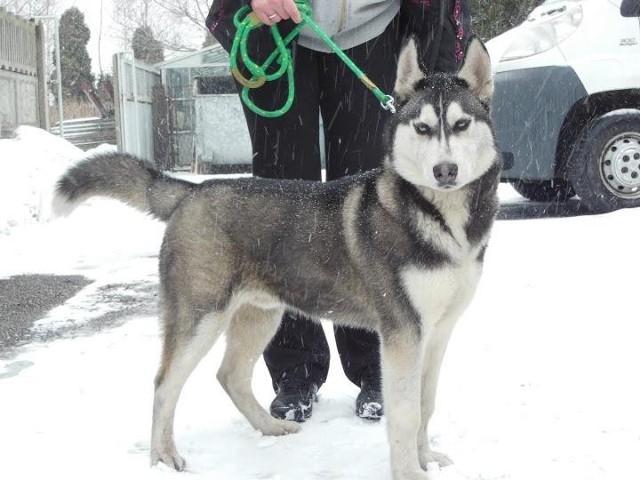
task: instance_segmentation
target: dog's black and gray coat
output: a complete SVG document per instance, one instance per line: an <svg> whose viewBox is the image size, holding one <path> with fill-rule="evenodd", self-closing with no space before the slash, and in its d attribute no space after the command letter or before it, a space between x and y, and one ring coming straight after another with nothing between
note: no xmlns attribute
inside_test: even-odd
<svg viewBox="0 0 640 480"><path fill-rule="evenodd" d="M173 418L180 391L194 367L224 331L227 336L227 349L217 377L238 408L257 430L276 435L297 432L299 424L272 418L257 402L250 388L254 364L276 330L285 308L298 310L312 317L379 331L381 341L383 384L394 480L426 479L427 462L447 463L448 458L429 449L427 425L433 411L438 372L453 325L473 296L498 204L496 194L500 166L489 115L492 88L489 58L480 40L471 40L464 64L457 76L439 75L425 78L418 66L415 47L411 41L401 54L395 91L401 107L385 130L386 158L383 168L328 183L247 178L190 183L160 173L143 161L127 155L112 154L95 157L70 169L58 183L59 197L74 205L95 194L115 197L168 223L160 257L160 277L165 346L156 382L151 453L153 463L161 461L181 471L185 464L173 441Z"/></svg>

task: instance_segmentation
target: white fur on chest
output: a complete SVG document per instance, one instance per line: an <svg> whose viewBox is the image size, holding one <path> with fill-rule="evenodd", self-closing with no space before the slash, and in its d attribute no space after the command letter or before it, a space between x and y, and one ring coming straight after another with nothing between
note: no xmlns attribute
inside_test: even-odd
<svg viewBox="0 0 640 480"><path fill-rule="evenodd" d="M467 204L465 191L455 191L444 194L425 189L423 193L428 200L440 211L442 218L449 231L444 230L438 221L429 214L425 214L421 212L416 212L416 218L419 228L422 232L426 241L432 243L452 257L457 264L465 261L465 257L469 256L471 248L468 241L465 227L469 219L469 212Z"/></svg>
<svg viewBox="0 0 640 480"><path fill-rule="evenodd" d="M461 264L444 266L434 269L428 269L413 267L406 268L402 273L403 283L412 305L421 318L421 323L428 328L434 328L442 319L450 319L454 321L467 307L475 292L481 273L481 264L474 259Z"/></svg>

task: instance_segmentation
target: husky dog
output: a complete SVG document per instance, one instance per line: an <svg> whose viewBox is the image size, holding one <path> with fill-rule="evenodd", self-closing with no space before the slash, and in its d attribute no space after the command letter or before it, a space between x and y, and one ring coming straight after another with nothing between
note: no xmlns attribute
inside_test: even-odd
<svg viewBox="0 0 640 480"><path fill-rule="evenodd" d="M124 154L107 154L90 159L71 168L58 182L57 195L71 207L96 194L116 198L168 223L159 259L164 341L160 366L156 377L151 444L151 464L161 461L179 471L186 467L175 446L173 431L174 412L182 389L189 375L221 334L226 333L226 353L216 377L251 425L268 436L298 432L298 423L274 418L259 405L251 389L253 366L276 331L286 308L346 325L380 332L385 406L393 480L425 480L428 462L449 463L447 456L432 451L428 442L428 423L433 412L439 369L454 324L470 301L478 282L491 227L498 207L496 194L500 165L488 109L493 88L489 57L479 38L469 42L463 65L457 75L424 75L419 66L415 43L410 40L400 53L395 93L400 108L385 127L385 164L376 170L327 183L250 178L211 180L197 185L165 175L143 161Z"/></svg>

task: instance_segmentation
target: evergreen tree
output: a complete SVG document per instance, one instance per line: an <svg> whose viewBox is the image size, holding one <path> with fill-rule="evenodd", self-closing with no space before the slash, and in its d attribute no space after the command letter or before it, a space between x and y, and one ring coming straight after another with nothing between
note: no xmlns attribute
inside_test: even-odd
<svg viewBox="0 0 640 480"><path fill-rule="evenodd" d="M542 4L543 0L500 0L496 1L488 0L470 0L471 11L472 15L472 24L474 32L484 40L488 40L518 25L523 22L534 8Z"/></svg>
<svg viewBox="0 0 640 480"><path fill-rule="evenodd" d="M91 61L87 49L87 45L90 38L90 31L85 22L84 14L76 7L71 7L62 14L59 25L60 41L60 57L62 76L63 97L79 99L84 98L82 87L85 83L93 87L94 79L91 69Z"/></svg>
<svg viewBox="0 0 640 480"><path fill-rule="evenodd" d="M142 26L135 29L132 39L132 47L135 58L148 64L153 64L161 62L164 60L164 50L162 45L154 36L152 29L148 26Z"/></svg>

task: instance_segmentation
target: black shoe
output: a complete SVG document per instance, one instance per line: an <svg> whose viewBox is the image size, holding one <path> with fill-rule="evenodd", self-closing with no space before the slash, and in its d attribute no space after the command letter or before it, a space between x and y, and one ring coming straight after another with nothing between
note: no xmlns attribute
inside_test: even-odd
<svg viewBox="0 0 640 480"><path fill-rule="evenodd" d="M361 383L361 390L356 401L356 414L361 418L369 420L379 420L384 415L383 410L383 399L381 389L379 382L372 382L364 380Z"/></svg>
<svg viewBox="0 0 640 480"><path fill-rule="evenodd" d="M270 406L270 412L272 416L276 418L300 422L304 422L311 416L313 402L317 401L317 396L318 386L314 383L307 383L300 381L289 381L279 386L276 396Z"/></svg>

